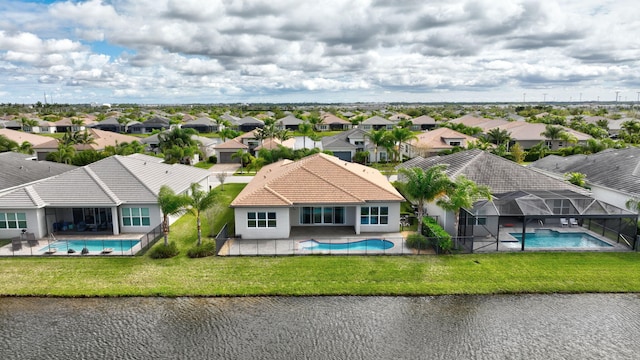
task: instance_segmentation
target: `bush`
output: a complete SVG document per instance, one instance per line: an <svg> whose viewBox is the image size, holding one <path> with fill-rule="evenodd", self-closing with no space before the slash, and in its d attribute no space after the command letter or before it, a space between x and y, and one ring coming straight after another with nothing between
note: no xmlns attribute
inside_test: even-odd
<svg viewBox="0 0 640 360"><path fill-rule="evenodd" d="M217 162L217 157L214 155L208 157L208 162L212 164L216 164Z"/></svg>
<svg viewBox="0 0 640 360"><path fill-rule="evenodd" d="M414 249L424 250L431 245L429 242L428 238L423 235L416 233L408 235L406 242L408 247Z"/></svg>
<svg viewBox="0 0 640 360"><path fill-rule="evenodd" d="M149 257L153 259L164 259L173 257L179 254L179 252L175 243L171 242L168 246L163 245L165 244L160 244L152 248L149 253Z"/></svg>
<svg viewBox="0 0 640 360"><path fill-rule="evenodd" d="M200 246L196 246L189 249L186 255L191 258L200 258L205 257L212 256L216 254L216 245L214 241L204 241Z"/></svg>
<svg viewBox="0 0 640 360"><path fill-rule="evenodd" d="M453 243L451 237L441 226L437 224L436 220L430 217L423 217L423 233L429 238L434 238L438 253L447 253L451 251L453 247Z"/></svg>

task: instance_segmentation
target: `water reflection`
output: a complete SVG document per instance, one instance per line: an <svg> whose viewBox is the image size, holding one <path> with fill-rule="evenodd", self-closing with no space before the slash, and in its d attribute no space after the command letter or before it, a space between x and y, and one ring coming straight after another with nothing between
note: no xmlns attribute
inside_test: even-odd
<svg viewBox="0 0 640 360"><path fill-rule="evenodd" d="M236 359L466 359L628 359L635 358L640 350L637 340L640 324L640 296L619 294L589 295L458 296L406 298L402 297L196 298L49 299L45 298L0 298L0 351L3 359L53 359L68 358L159 359L180 358L209 359L213 358Z"/></svg>

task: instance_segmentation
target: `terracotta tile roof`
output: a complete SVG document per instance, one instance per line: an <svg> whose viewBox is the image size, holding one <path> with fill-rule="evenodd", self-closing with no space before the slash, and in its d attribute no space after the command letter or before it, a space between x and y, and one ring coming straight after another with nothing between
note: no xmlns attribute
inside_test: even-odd
<svg viewBox="0 0 640 360"><path fill-rule="evenodd" d="M221 144L215 146L216 149L248 149L248 146L239 141L235 139L231 139Z"/></svg>
<svg viewBox="0 0 640 360"><path fill-rule="evenodd" d="M409 140L407 143L413 146L437 150L440 149L450 149L454 147L443 140L446 139L459 139L463 140L462 146L466 146L467 143L477 141L477 139L448 128L440 128L429 131L423 132L417 135L416 134L417 139Z"/></svg>
<svg viewBox="0 0 640 360"><path fill-rule="evenodd" d="M404 201L404 199L389 182L386 177L376 170L359 164L346 162L330 155L319 153L294 162L285 160L264 167L245 188L231 204L232 207L261 206L291 206L301 204L362 204L374 201Z"/></svg>

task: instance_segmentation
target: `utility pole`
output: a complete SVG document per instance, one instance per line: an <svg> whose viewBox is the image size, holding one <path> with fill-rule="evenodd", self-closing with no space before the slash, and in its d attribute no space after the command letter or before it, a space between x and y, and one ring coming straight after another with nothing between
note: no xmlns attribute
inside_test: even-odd
<svg viewBox="0 0 640 360"><path fill-rule="evenodd" d="M547 103L546 102L546 97L547 93L543 93L543 102ZM640 92L639 93L640 95Z"/></svg>
<svg viewBox="0 0 640 360"><path fill-rule="evenodd" d="M615 94L616 92L616 97L615 102L617 103L618 102L618 98L619 94L620 91L616 91Z"/></svg>
<svg viewBox="0 0 640 360"><path fill-rule="evenodd" d="M526 103L526 93L523 93L523 103Z"/></svg>
<svg viewBox="0 0 640 360"><path fill-rule="evenodd" d="M579 101L582 102L582 93L580 93Z"/></svg>

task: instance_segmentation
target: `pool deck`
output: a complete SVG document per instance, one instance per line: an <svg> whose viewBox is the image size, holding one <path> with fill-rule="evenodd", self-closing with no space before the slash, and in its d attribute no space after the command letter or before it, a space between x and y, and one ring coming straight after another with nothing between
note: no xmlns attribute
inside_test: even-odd
<svg viewBox="0 0 640 360"><path fill-rule="evenodd" d="M292 227L289 238L283 239L230 239L219 253L224 256L252 256L295 255L329 254L336 255L388 255L413 254L412 250L406 247L403 235L399 232L388 232L355 234L353 227ZM392 248L384 250L373 249L361 250L341 250L323 251L306 249L299 244L312 239L320 242L335 243L342 243L359 241L369 239L378 239L387 240L395 244Z"/></svg>
<svg viewBox="0 0 640 360"><path fill-rule="evenodd" d="M96 255L105 256L132 255L136 254L141 248L141 244L139 243L130 249L122 252L117 249L113 249L110 253L104 253L101 251L91 251L87 254L81 254L81 249L75 249L77 252L69 254L65 251L56 251L49 254L47 245L55 241L74 240L139 240L146 234L138 233L128 233L116 235L110 234L97 234L91 233L91 237L89 233L79 234L65 234L63 233L55 236L55 239L45 238L38 240L38 245L34 246L29 246L27 242L23 241L21 250L13 251L11 243L0 248L0 256L37 256L41 255L50 256L91 256Z"/></svg>
<svg viewBox="0 0 640 360"><path fill-rule="evenodd" d="M610 247L597 247L583 248L569 247L563 248L559 247L549 248L527 248L525 239L525 251L570 251L574 252L585 251L596 251L601 252L618 251L632 251L629 247L615 242L599 234L580 226L555 226L535 225L531 224L527 226L527 232L534 232L541 229L556 231L562 233L579 232L588 234L608 244L613 245ZM509 233L522 233L522 226L504 227L500 228L499 235L498 252L521 251L521 244ZM490 237L486 238L474 238L474 252L479 253L496 252L496 241L495 237Z"/></svg>

